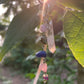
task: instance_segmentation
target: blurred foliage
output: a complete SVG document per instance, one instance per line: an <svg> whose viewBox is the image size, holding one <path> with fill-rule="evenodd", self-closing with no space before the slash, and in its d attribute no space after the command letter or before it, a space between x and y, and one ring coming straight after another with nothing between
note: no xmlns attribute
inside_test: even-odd
<svg viewBox="0 0 84 84"><path fill-rule="evenodd" d="M59 44L57 45L57 49L55 54L52 54L48 52L48 56L47 59L48 61L47 60L48 68L49 80L47 84L52 84L54 81L54 84L74 84L77 79L77 75L76 74L77 70L76 63L71 52L67 46L66 40L62 37L61 38L61 39L56 40L56 43L59 43L62 42L61 47ZM42 80L43 82L42 75L43 73L42 73L38 82L38 84L43 84L43 83Z"/></svg>
<svg viewBox="0 0 84 84"><path fill-rule="evenodd" d="M76 63L71 52L68 47L68 46L64 37L61 37L60 39L60 35L56 35L56 37L57 51L53 54L48 51L47 50L48 55L47 53L47 59L48 69L49 79L48 84L49 84L53 83L54 80L54 83L55 84L75 84L73 83L77 80L76 76L77 77L76 73L77 71ZM19 45L15 50L14 48L11 52L11 56L10 57L6 57L3 63L4 63L5 66L10 66L15 69L18 70L20 70L24 75L24 77L28 78L33 81L33 79L37 70L37 69L40 59L35 57L35 53L34 49L31 49L27 48L26 40L24 40L21 45ZM43 84L42 74L44 73L41 73L38 83L39 84ZM32 84L32 82L30 83Z"/></svg>
<svg viewBox="0 0 84 84"><path fill-rule="evenodd" d="M35 45L36 33L34 30L34 28L38 26L40 21L39 16L37 16L38 10L39 9L38 5L33 7L32 7L24 10L15 16L8 28L7 33L6 31L6 36L4 41L2 49L0 53L0 61L2 61L2 59L7 52L14 47L19 44L21 44L19 43L27 37L30 37L28 39L30 43L31 41L31 45L34 46Z"/></svg>
<svg viewBox="0 0 84 84"><path fill-rule="evenodd" d="M35 76L35 74L33 73L27 73L26 75L25 73L25 78L33 79Z"/></svg>
<svg viewBox="0 0 84 84"><path fill-rule="evenodd" d="M1 3L3 3L3 6L8 8L7 9L7 10L4 14L7 18L11 13L11 12L15 15L20 11L30 6L33 6L34 4L37 0L0 0ZM28 4L29 4L29 5L28 6Z"/></svg>
<svg viewBox="0 0 84 84"><path fill-rule="evenodd" d="M0 53L0 60L1 62L3 58L7 52L15 47L16 47L16 45L20 44L20 42L26 38L27 36L30 44L30 41L33 49L33 46L35 46L36 32L34 30L35 27L39 26L40 22L40 16L38 16L39 10L41 10L41 9L40 5L36 5L34 4L36 3L32 3L36 6L33 6L32 8L32 6L28 8L27 7L20 12L21 13L16 14L12 21L11 22L6 33L5 39L3 45L2 49ZM55 15L58 14L60 17L61 15L64 16L61 14L64 14L64 10L58 7L57 8L56 7L57 11ZM57 21L59 19L57 17L59 16L56 16L55 20ZM36 46L38 50L38 46L40 45L36 45ZM60 28L61 31L62 27L59 27L58 27L59 28ZM27 47L30 48L31 46ZM57 31L58 33L59 30ZM55 17L54 15L53 17ZM59 26L61 24L58 25ZM57 23L56 25L57 26ZM13 37L15 38L12 38ZM36 51L36 48L35 49Z"/></svg>
<svg viewBox="0 0 84 84"><path fill-rule="evenodd" d="M64 10L56 6L55 5L55 9L53 10L57 10L57 13L54 14L53 21L54 25L53 25L54 27L56 42L57 49L55 53L56 54L52 54L48 51L47 50L48 55L47 53L47 59L48 69L49 79L48 84L50 84L54 82L54 84L75 84L73 83L77 80L76 76L77 77L76 73L77 67L76 67L77 65L71 52L69 49L66 41L62 34L63 33L62 28L63 30L63 22L61 20L59 21L58 17L61 17L60 20L64 14ZM33 82L33 79L36 73L39 62L40 59L37 59L35 56L36 50L34 46L33 48L34 44L34 39L30 41L26 38L25 37L25 41L24 39L19 46L15 48L10 51L11 55L11 56L5 58L3 63L4 63L5 66L9 66L13 68L14 69L19 70L24 74L25 78L28 78L32 80ZM4 15L6 17L10 16L11 12L15 15L17 16L19 13L19 11L24 11L27 8L34 6L36 3L37 5L36 0L1 0L5 8L6 6L7 8L7 10ZM41 74L41 75L39 79L38 84L43 84L42 73ZM23 18L24 12L23 12L21 18ZM39 48L42 45L38 45ZM32 35L28 37L32 38L31 37ZM21 19L18 21L16 22L19 22ZM6 21L6 19L3 20ZM8 47L10 45L9 43ZM27 10L26 12L28 13ZM25 23L24 20L23 22ZM21 26L20 23L19 25ZM18 32L17 29L16 31ZM62 0L58 0L60 1ZM25 19L27 19L26 17ZM16 24L18 25L18 23ZM19 31L19 28L18 29Z"/></svg>
<svg viewBox="0 0 84 84"><path fill-rule="evenodd" d="M21 45L19 45L17 48L15 48L11 51L11 56L5 58L3 63L4 63L4 65L6 65L6 66L12 66L13 68L15 68L15 69L20 69L23 72L27 73L27 72L33 72L32 70L33 70L34 67L37 66L37 61L35 60L35 58L32 58L32 56L35 57L35 56L33 56L36 51L35 51L30 48L29 48L29 43L27 39L22 42ZM32 56L29 55L32 55ZM29 57L30 57L30 58ZM27 67L28 66L28 67ZM33 67L33 68L32 68ZM36 71L36 70L35 70Z"/></svg>

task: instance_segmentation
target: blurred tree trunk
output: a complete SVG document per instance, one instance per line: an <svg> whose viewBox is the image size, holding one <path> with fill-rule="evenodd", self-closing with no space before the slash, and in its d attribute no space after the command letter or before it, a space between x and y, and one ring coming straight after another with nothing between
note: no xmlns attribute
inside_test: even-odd
<svg viewBox="0 0 84 84"><path fill-rule="evenodd" d="M84 84L84 69L79 63L78 66L78 84Z"/></svg>

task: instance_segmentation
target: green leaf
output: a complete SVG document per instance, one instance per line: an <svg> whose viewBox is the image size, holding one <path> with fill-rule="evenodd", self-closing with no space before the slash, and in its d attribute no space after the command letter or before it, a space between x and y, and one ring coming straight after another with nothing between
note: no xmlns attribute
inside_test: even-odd
<svg viewBox="0 0 84 84"><path fill-rule="evenodd" d="M24 40L24 38L28 37L29 42L32 42L30 40L36 37L35 36L34 28L39 25L39 20L40 20L38 16L37 15L39 8L38 6L33 6L35 7L32 7L28 9L23 10L21 13L16 15L13 20L10 24L8 30L6 34L5 40L0 54L0 61L1 61L5 54L12 48L17 44L23 40Z"/></svg>
<svg viewBox="0 0 84 84"><path fill-rule="evenodd" d="M58 2L58 3L63 5L67 7L77 9L84 10L84 0L59 0L55 1Z"/></svg>
<svg viewBox="0 0 84 84"><path fill-rule="evenodd" d="M64 28L65 36L66 38L70 48L73 54L80 64L84 67L84 12L79 12L75 11L71 12L70 11L68 12L67 13L64 19Z"/></svg>
<svg viewBox="0 0 84 84"><path fill-rule="evenodd" d="M25 73L25 78L29 78L32 79L36 76L35 75L34 73L27 73L26 75Z"/></svg>

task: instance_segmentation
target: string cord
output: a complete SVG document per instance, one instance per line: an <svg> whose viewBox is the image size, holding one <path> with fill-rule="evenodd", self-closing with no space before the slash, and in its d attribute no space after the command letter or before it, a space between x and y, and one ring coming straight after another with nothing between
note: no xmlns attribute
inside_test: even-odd
<svg viewBox="0 0 84 84"><path fill-rule="evenodd" d="M33 84L37 84L37 82L39 78L41 72L42 71L38 68L35 79L34 80ZM46 51L47 49L47 45L44 45L44 49L42 50ZM40 67L40 64L43 64L43 59L45 58L41 58L41 60L39 65Z"/></svg>
<svg viewBox="0 0 84 84"><path fill-rule="evenodd" d="M34 80L34 83L32 84L37 84L38 79L41 72L42 71L38 68L36 76ZM43 62L43 58L41 58L40 64L44 63Z"/></svg>
<svg viewBox="0 0 84 84"><path fill-rule="evenodd" d="M47 4L45 7L45 3L43 3L39 0L40 3L43 4L42 14L41 19L40 26L43 22L44 23L48 24L48 18L47 20L48 16L48 11L47 7L48 9ZM35 79L34 80L33 84L37 84L37 82L39 78L41 72L42 71L38 68ZM46 51L47 49L47 45L44 45L44 46L43 50ZM42 57L39 65L40 67L40 64L43 64L43 59Z"/></svg>

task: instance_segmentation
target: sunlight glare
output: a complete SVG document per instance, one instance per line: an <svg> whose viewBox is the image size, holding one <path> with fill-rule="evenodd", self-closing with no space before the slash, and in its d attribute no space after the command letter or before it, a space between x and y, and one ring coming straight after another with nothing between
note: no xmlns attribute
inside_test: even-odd
<svg viewBox="0 0 84 84"><path fill-rule="evenodd" d="M48 0L43 0L45 4Z"/></svg>
<svg viewBox="0 0 84 84"><path fill-rule="evenodd" d="M40 25L41 26L43 19L44 12L45 10L45 6L48 0L42 0L43 4L42 13Z"/></svg>

